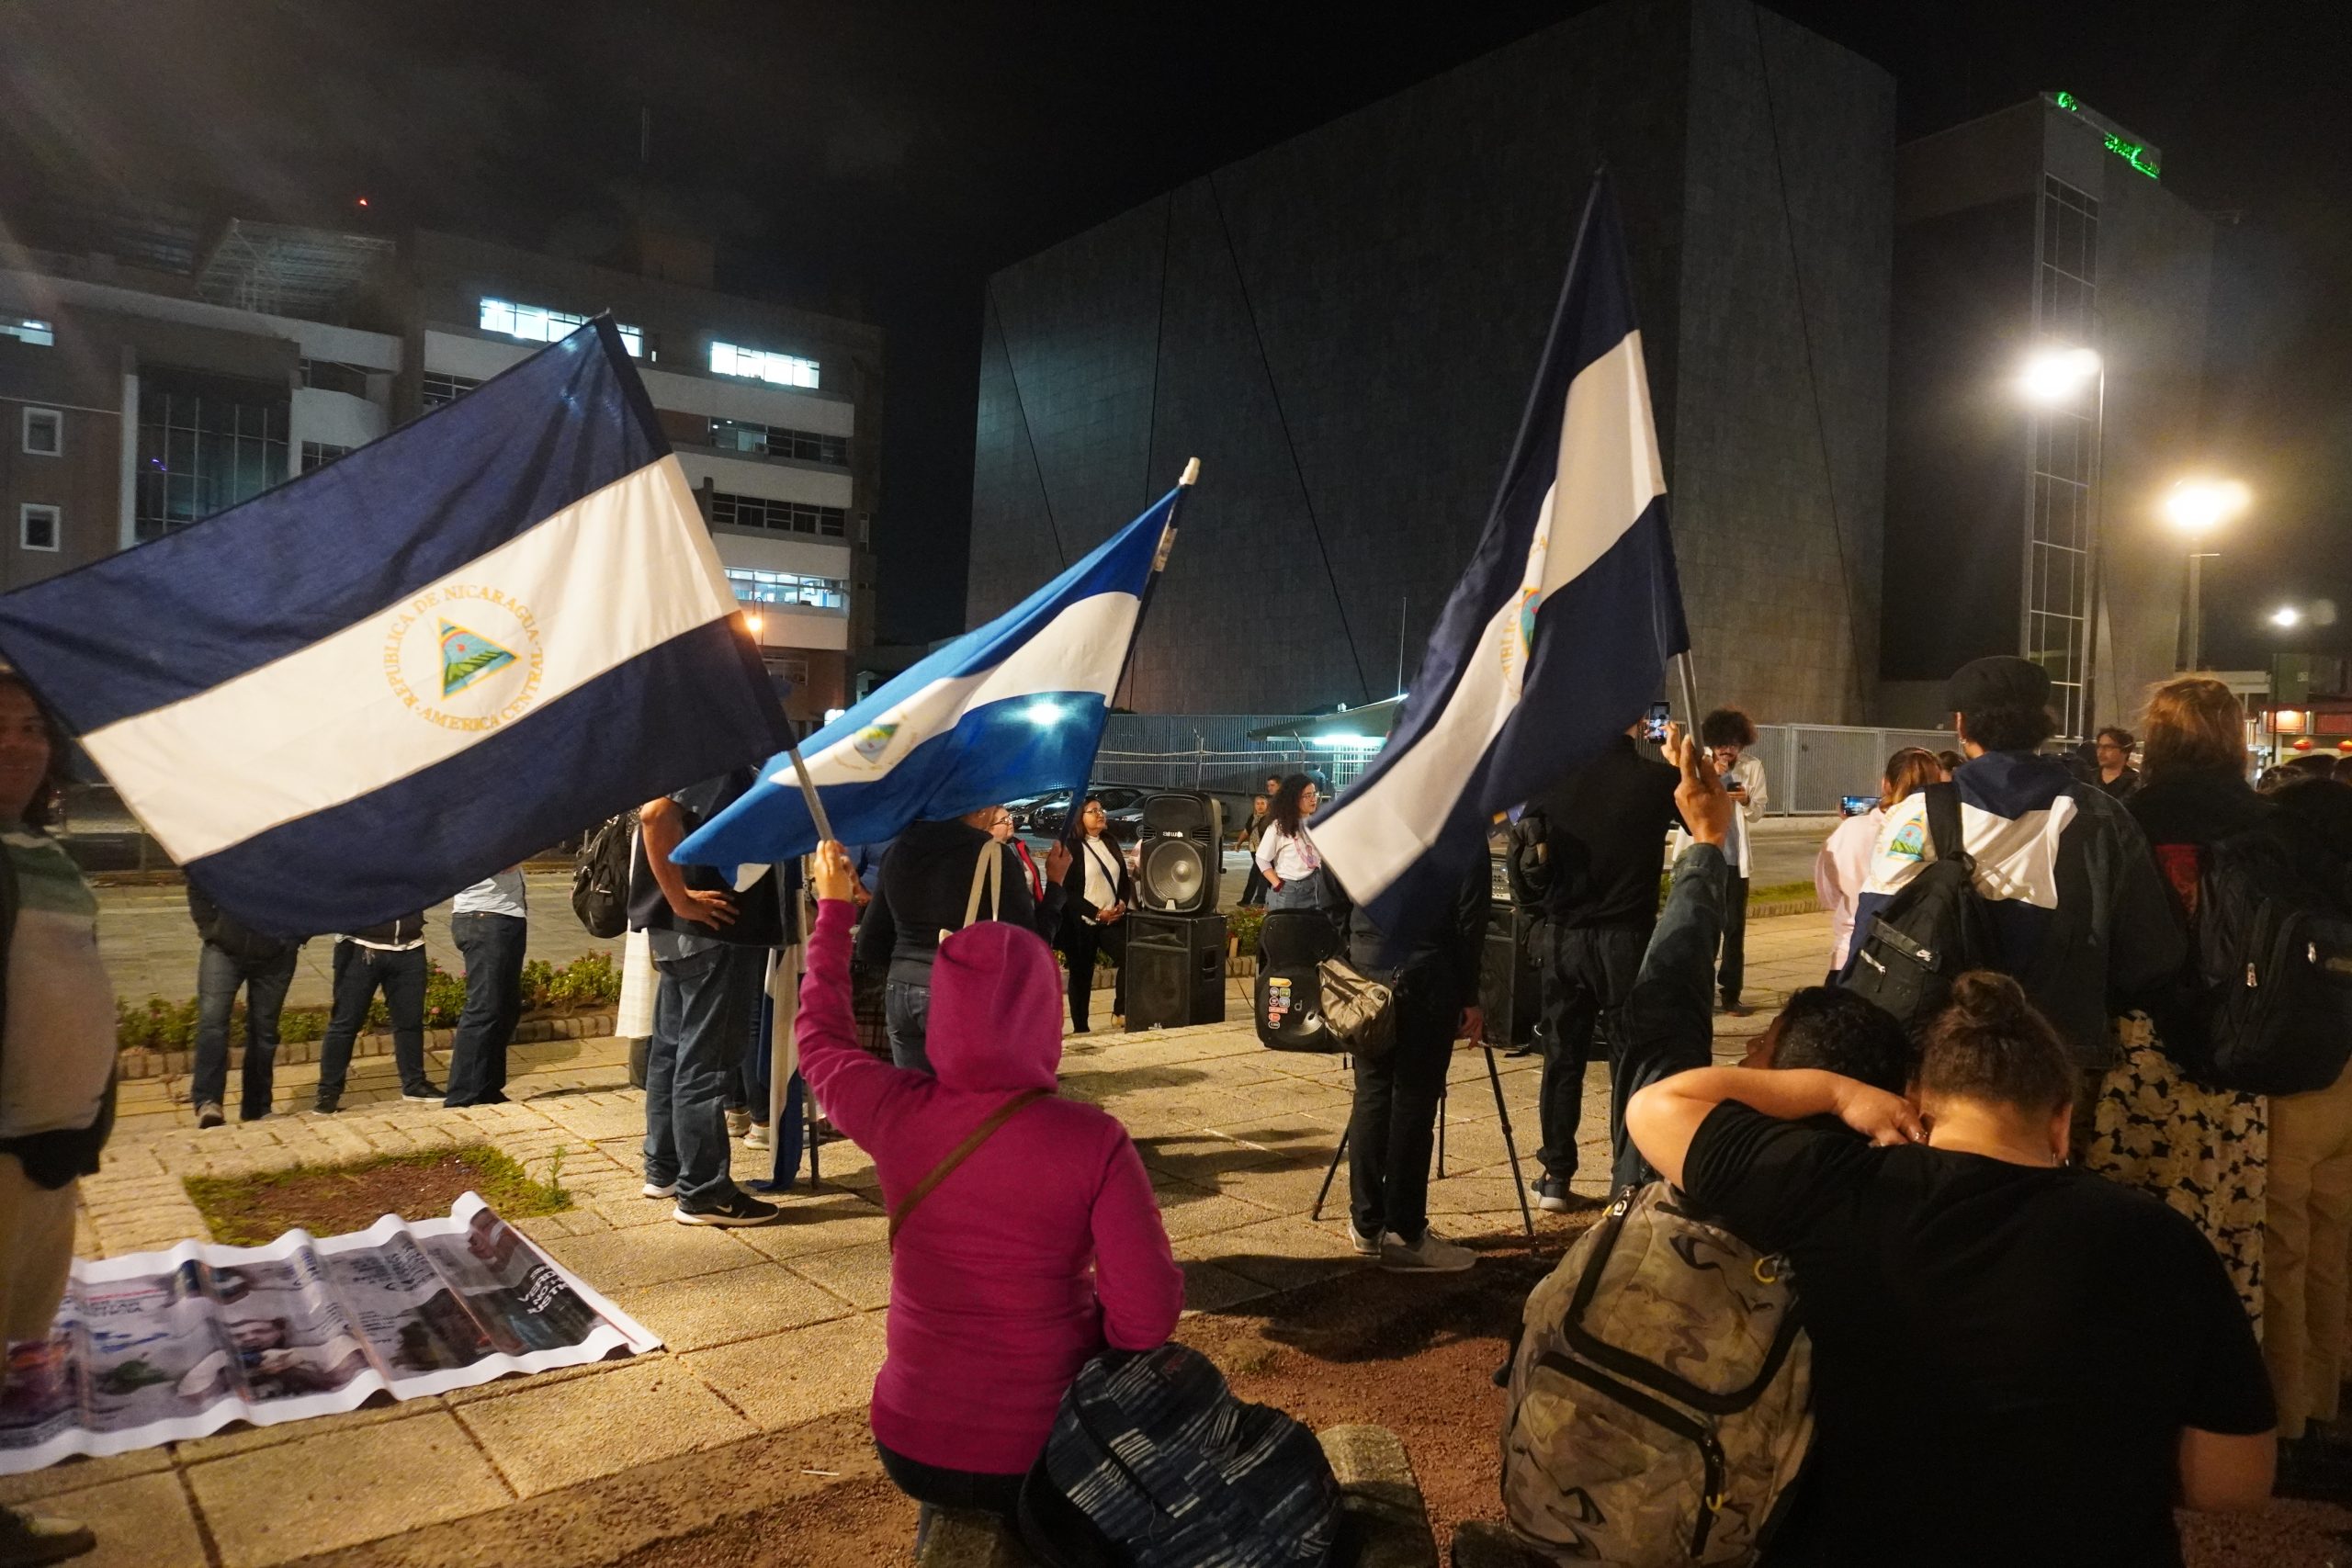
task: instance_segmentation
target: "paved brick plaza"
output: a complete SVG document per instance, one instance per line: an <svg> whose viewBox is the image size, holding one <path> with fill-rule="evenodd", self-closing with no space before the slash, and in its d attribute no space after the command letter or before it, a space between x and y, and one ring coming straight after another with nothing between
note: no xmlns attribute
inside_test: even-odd
<svg viewBox="0 0 2352 1568"><path fill-rule="evenodd" d="M847 1143L824 1145L822 1184L787 1199L783 1224L735 1232L669 1224L669 1205L638 1197L641 1095L628 1089L621 1043L598 1039L516 1047L513 1104L456 1111L399 1101L388 1057L359 1059L340 1116L292 1113L198 1134L189 1122L184 1077L127 1084L121 1122L100 1175L85 1182L80 1250L95 1257L164 1247L199 1233L179 1179L487 1140L542 1175L558 1145L576 1209L520 1225L666 1342L648 1356L0 1479L0 1502L51 1496L101 1531L94 1564L166 1568L259 1568L330 1555L341 1564L498 1562L526 1540L531 1562L599 1563L741 1506L729 1489L787 1484L856 1438L881 1348L888 1260L869 1161ZM1268 1053L1239 1022L1135 1035L1100 1033L1069 1042L1062 1089L1114 1110L1139 1142L1187 1275L1188 1310L1215 1311L1353 1268L1337 1205L1316 1225L1307 1213L1349 1109L1349 1080L1335 1060ZM1446 1122L1448 1175L1430 1191L1438 1227L1472 1237L1516 1230L1519 1213L1482 1056L1464 1050L1455 1057ZM1735 1054L1782 991L1818 977L1827 945L1825 917L1758 921L1748 934L1755 1020L1722 1021L1717 1051ZM1527 1169L1535 1143L1535 1062L1499 1058L1508 1106ZM1605 1190L1605 1090L1598 1068L1589 1085L1580 1190ZM315 1067L281 1071L278 1105L307 1105ZM688 1472L735 1476L726 1486L681 1483Z"/></svg>

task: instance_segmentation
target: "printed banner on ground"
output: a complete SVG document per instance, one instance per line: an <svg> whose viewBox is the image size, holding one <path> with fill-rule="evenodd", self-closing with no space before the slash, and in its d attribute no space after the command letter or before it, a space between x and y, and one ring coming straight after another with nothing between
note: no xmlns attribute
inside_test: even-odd
<svg viewBox="0 0 2352 1568"><path fill-rule="evenodd" d="M0 1411L0 1474L34 1471L74 1454L105 1455L206 1436L239 1420L263 1426L356 1408L381 1391L400 1400L657 1348L661 1342L585 1283L567 1273L469 1191L445 1218L410 1224L390 1214L365 1232L318 1239L298 1229L260 1248L184 1242L169 1250L76 1263L49 1340L12 1347Z"/></svg>

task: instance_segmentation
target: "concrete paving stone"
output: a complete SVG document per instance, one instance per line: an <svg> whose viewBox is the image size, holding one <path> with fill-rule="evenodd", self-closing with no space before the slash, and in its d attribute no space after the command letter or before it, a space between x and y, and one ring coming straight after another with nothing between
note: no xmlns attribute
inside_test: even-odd
<svg viewBox="0 0 2352 1568"><path fill-rule="evenodd" d="M1286 1216L1179 1243L1175 1249L1180 1263L1203 1262L1276 1290L1288 1290L1363 1267L1363 1262L1353 1252L1339 1224L1318 1227Z"/></svg>
<svg viewBox="0 0 2352 1568"><path fill-rule="evenodd" d="M164 1472L118 1481L70 1495L54 1511L89 1525L98 1539L96 1550L73 1561L84 1568L209 1568L208 1558L191 1505L177 1472Z"/></svg>
<svg viewBox="0 0 2352 1568"><path fill-rule="evenodd" d="M888 1307L890 1298L890 1254L886 1241L873 1241L843 1248L793 1257L786 1265L795 1272L847 1300L863 1312Z"/></svg>
<svg viewBox="0 0 2352 1568"><path fill-rule="evenodd" d="M42 1498L60 1496L171 1468L170 1450L160 1447L111 1456L73 1459L33 1472L0 1476L0 1506L15 1506Z"/></svg>
<svg viewBox="0 0 2352 1568"><path fill-rule="evenodd" d="M175 1462L184 1467L298 1440L305 1440L345 1430L405 1420L446 1405L441 1396L426 1396L400 1402L379 1393L378 1401L356 1410L263 1426L240 1425L204 1438L172 1444L170 1450Z"/></svg>
<svg viewBox="0 0 2352 1568"><path fill-rule="evenodd" d="M1214 1262L1179 1259L1185 1276L1184 1309L1186 1313L1219 1311L1271 1292L1269 1287Z"/></svg>
<svg viewBox="0 0 2352 1568"><path fill-rule="evenodd" d="M472 1386L452 1390L440 1397L452 1409L483 1399L503 1398L514 1393L601 1373L633 1358L626 1352L612 1355L600 1361L517 1376L511 1375ZM657 1358L667 1353L659 1349L643 1353Z"/></svg>
<svg viewBox="0 0 2352 1568"><path fill-rule="evenodd" d="M1232 1197L1194 1188L1184 1190L1158 1190L1163 1227L1172 1242L1209 1235L1263 1222L1269 1215L1264 1208Z"/></svg>
<svg viewBox="0 0 2352 1568"><path fill-rule="evenodd" d="M647 1200L635 1188L609 1195L590 1199L575 1193L575 1202L584 1212L594 1214L614 1230L633 1229L654 1224L671 1224L673 1204L665 1200Z"/></svg>
<svg viewBox="0 0 2352 1568"><path fill-rule="evenodd" d="M526 1497L752 1435L755 1427L675 1357L649 1357L587 1377L469 1403L458 1409L458 1419L471 1431L519 1496Z"/></svg>
<svg viewBox="0 0 2352 1568"><path fill-rule="evenodd" d="M432 1409L407 1419L324 1434L190 1467L184 1472L224 1568L261 1568L497 1507L512 1500L511 1491L447 1409Z"/></svg>
<svg viewBox="0 0 2352 1568"><path fill-rule="evenodd" d="M539 1107L548 1118L573 1136L586 1140L645 1135L645 1120L640 1108L587 1106L561 1100Z"/></svg>
<svg viewBox="0 0 2352 1568"><path fill-rule="evenodd" d="M888 1241L888 1215L878 1205L858 1192L829 1189L811 1193L803 1189L780 1200L784 1217L775 1224L746 1228L732 1234L744 1245L776 1261Z"/></svg>
<svg viewBox="0 0 2352 1568"><path fill-rule="evenodd" d="M886 1330L883 1314L867 1313L689 1354L684 1358L695 1372L763 1429L779 1430L838 1411L864 1408L870 1402L872 1386L884 1357Z"/></svg>
<svg viewBox="0 0 2352 1568"><path fill-rule="evenodd" d="M762 1258L724 1228L670 1224L656 1227L609 1230L588 1235L558 1237L542 1244L551 1257L591 1284L607 1292L717 1273L758 1264Z"/></svg>
<svg viewBox="0 0 2352 1568"><path fill-rule="evenodd" d="M678 1280L615 1293L614 1302L674 1350L693 1350L758 1337L850 1314L854 1308L847 1301L777 1264L763 1263L719 1276Z"/></svg>

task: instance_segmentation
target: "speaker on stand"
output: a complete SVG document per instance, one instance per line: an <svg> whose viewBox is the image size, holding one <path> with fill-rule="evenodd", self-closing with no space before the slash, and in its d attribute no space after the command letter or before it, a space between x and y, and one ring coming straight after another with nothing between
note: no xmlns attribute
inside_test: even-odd
<svg viewBox="0 0 2352 1568"><path fill-rule="evenodd" d="M1214 913L1218 908L1222 864L1223 814L1221 805L1209 795L1187 791L1147 795L1140 803L1141 823L1135 880L1136 909L1156 914L1188 915Z"/></svg>
<svg viewBox="0 0 2352 1568"><path fill-rule="evenodd" d="M1523 1045L1532 1038L1541 1015L1541 979L1530 936L1538 917L1534 911L1517 908L1506 898L1491 903L1477 994L1486 1021L1484 1043L1509 1048Z"/></svg>

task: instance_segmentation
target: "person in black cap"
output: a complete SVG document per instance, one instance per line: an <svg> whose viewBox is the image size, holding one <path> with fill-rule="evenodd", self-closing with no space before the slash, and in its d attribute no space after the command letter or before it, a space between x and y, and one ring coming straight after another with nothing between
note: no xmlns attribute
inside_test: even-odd
<svg viewBox="0 0 2352 1568"><path fill-rule="evenodd" d="M2002 656L1977 660L1955 672L1948 692L1965 762L1952 776L1961 802L1965 847L1976 861L1975 886L1988 904L2002 952L2002 964L2065 1039L2078 1069L2095 1079L2118 1059L2109 1021L2135 999L2150 996L2178 969L2186 941L2144 837L2122 802L2079 778L2060 758L2038 754L2056 728L2048 709L2052 681L2043 667L2021 658ZM1888 810L1857 908L1856 931L1869 931L1871 919L1938 852L1927 827L1927 792L1917 792Z"/></svg>

